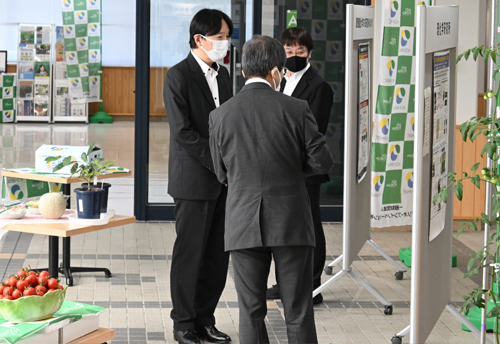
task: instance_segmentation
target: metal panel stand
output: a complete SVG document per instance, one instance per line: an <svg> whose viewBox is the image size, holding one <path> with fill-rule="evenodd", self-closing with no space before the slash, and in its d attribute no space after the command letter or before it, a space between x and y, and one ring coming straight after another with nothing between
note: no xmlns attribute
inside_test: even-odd
<svg viewBox="0 0 500 344"><path fill-rule="evenodd" d="M408 271L399 264L389 255L382 249L370 238L366 242L371 246L379 253L392 265L398 270L395 274L397 280L403 280L403 274ZM343 260L343 255L340 255L325 268L325 273L328 275L332 275L333 271L333 268Z"/></svg>

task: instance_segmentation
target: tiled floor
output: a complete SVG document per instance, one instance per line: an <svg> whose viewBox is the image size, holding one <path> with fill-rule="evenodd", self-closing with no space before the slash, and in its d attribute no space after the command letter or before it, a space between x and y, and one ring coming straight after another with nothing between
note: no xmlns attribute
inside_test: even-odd
<svg viewBox="0 0 500 344"><path fill-rule="evenodd" d="M114 328L117 332L112 344L137 343L173 343L170 315L171 304L169 284L169 269L175 232L173 223L138 223L77 236L72 238L72 265L109 267L114 276L108 280L103 274L83 273L74 275L75 286L68 289L67 298L71 300L100 305L109 309L101 315L101 326ZM323 292L325 302L315 307L317 331L321 343L390 343L391 337L409 324L410 278L408 273L401 282L394 278L395 268L367 244L352 267L394 305L394 315L386 316L380 303L349 276L344 276ZM133 168L133 122L117 122L112 125L92 125L63 129L55 125L48 127L21 125L0 125L2 136L1 167L23 167L32 164L34 150L43 143L84 144L94 140L103 148L106 156L119 156L120 166ZM0 277L4 278L24 266L38 267L47 265L47 238L43 236L10 232L3 236L0 243ZM462 280L469 254L482 248L483 234L466 232L453 242L453 250L458 256L458 267L452 270L452 301L460 304L463 296L480 282L480 278ZM238 344L238 303L230 264L227 284L216 313L218 327L233 337L233 343ZM427 343L475 343L479 341L472 334L461 330L461 325L448 311L444 311L429 338ZM109 207L122 214L133 214L133 178L112 180ZM392 257L397 258L399 249L411 246L411 232L377 232L372 236L376 243ZM281 302L269 302L266 322L272 343L287 343ZM328 262L341 254L342 228L341 224L325 224ZM161 162L165 157L164 142L153 143L154 171L160 183L164 183L161 174ZM153 137L164 141L159 125ZM268 285L273 284L275 277L271 274Z"/></svg>

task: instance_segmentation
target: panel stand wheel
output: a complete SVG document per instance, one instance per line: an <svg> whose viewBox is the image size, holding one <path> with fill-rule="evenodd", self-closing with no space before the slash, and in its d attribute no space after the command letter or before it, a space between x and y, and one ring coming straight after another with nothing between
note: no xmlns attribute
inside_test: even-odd
<svg viewBox="0 0 500 344"><path fill-rule="evenodd" d="M393 311L393 306L391 305L386 305L388 306L384 306L384 314L387 315L392 315Z"/></svg>
<svg viewBox="0 0 500 344"><path fill-rule="evenodd" d="M332 271L332 267L328 266L326 268L325 266L324 272L325 270L325 274L330 275L332 275L333 269Z"/></svg>
<svg viewBox="0 0 500 344"><path fill-rule="evenodd" d="M109 269L105 269L104 271L106 279L107 278L111 278L112 276L112 274Z"/></svg>
<svg viewBox="0 0 500 344"><path fill-rule="evenodd" d="M69 286L73 286L73 278L71 277L67 278L66 279L66 284Z"/></svg>
<svg viewBox="0 0 500 344"><path fill-rule="evenodd" d="M401 344L402 342L402 337L398 336L394 336L391 340L391 344Z"/></svg>
<svg viewBox="0 0 500 344"><path fill-rule="evenodd" d="M404 275L403 276L403 272L401 271L397 271L395 274L396 281L397 280L402 280Z"/></svg>

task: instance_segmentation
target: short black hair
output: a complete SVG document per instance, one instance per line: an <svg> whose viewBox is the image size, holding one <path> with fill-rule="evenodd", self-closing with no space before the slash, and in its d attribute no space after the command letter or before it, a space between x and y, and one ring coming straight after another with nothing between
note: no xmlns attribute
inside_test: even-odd
<svg viewBox="0 0 500 344"><path fill-rule="evenodd" d="M301 27L290 27L284 31L280 37L280 40L283 46L292 46L296 45L301 46L305 46L308 50L308 52L312 51L314 47L313 40L310 34L305 28Z"/></svg>
<svg viewBox="0 0 500 344"><path fill-rule="evenodd" d="M190 24L190 37L189 42L191 49L195 49L197 46L194 37L195 35L200 34L204 36L210 36L219 33L222 27L222 19L226 22L229 28L229 36L232 36L233 30L233 24L230 18L226 14L219 10L213 9L202 9L196 13L192 20Z"/></svg>
<svg viewBox="0 0 500 344"><path fill-rule="evenodd" d="M272 69L277 66L280 71L286 62L286 54L282 44L277 40L269 36L255 35L252 39L244 44L242 56L242 68L247 79L254 77L260 77L265 78Z"/></svg>

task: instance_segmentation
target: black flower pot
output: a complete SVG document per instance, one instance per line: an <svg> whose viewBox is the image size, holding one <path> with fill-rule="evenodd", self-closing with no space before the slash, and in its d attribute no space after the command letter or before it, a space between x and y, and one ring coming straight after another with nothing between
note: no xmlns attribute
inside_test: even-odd
<svg viewBox="0 0 500 344"><path fill-rule="evenodd" d="M87 189L79 188L74 190L76 194L77 198L77 208L78 218L87 219L100 219L101 207L101 202L104 196L104 189Z"/></svg>
<svg viewBox="0 0 500 344"><path fill-rule="evenodd" d="M111 187L111 183L104 183L100 182L96 184L91 184L91 189L104 189L105 192L103 198L101 202L101 213L106 213L107 211L108 201L108 197L109 191L107 190ZM87 184L88 183L84 183L80 185L86 189L88 189Z"/></svg>

